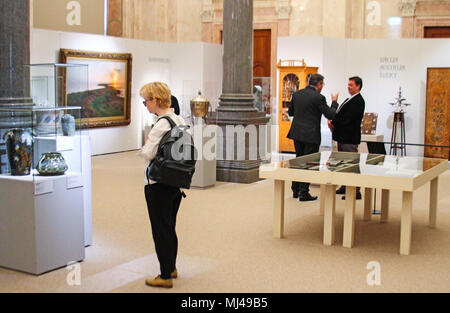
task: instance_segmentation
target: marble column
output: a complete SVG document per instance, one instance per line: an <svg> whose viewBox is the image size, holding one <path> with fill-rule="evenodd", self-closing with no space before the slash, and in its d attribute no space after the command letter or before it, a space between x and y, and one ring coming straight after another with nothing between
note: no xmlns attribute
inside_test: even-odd
<svg viewBox="0 0 450 313"><path fill-rule="evenodd" d="M208 122L217 124L221 130L217 137L218 141L217 152L217 181L244 183L251 183L259 180L259 166L267 151L265 147L267 130L267 124L270 118L263 112L259 112L254 105L253 86L253 0L226 0L223 5L223 42L224 46L223 61L223 75L222 92L217 110L209 116Z"/></svg>
<svg viewBox="0 0 450 313"><path fill-rule="evenodd" d="M27 103L31 101L29 97L29 71L23 66L29 63L30 55L29 42L30 44L29 31L29 0L0 0L0 6L3 10L0 10L0 49L3 53L0 53L0 103Z"/></svg>
<svg viewBox="0 0 450 313"><path fill-rule="evenodd" d="M5 171L7 164L5 146L3 135L6 130L15 127L31 127L31 116L29 112L19 112L3 111L18 107L28 107L32 105L32 99L30 98L29 75L29 70L23 66L29 63L30 58L29 37L30 30L29 23L29 0L0 0L0 76L0 109L4 110L0 112L0 173Z"/></svg>

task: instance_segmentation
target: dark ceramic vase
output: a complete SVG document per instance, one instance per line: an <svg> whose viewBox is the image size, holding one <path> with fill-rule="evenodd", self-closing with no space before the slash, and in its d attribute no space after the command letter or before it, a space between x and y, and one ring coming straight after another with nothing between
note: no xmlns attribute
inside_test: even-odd
<svg viewBox="0 0 450 313"><path fill-rule="evenodd" d="M31 132L25 129L17 128L9 130L4 136L4 140L6 141L6 146L8 158L11 170L11 175L16 176L29 175L32 161L33 139Z"/></svg>
<svg viewBox="0 0 450 313"><path fill-rule="evenodd" d="M44 153L38 163L36 168L40 175L46 176L50 176L63 175L67 171L68 167L61 153L55 152L48 153Z"/></svg>

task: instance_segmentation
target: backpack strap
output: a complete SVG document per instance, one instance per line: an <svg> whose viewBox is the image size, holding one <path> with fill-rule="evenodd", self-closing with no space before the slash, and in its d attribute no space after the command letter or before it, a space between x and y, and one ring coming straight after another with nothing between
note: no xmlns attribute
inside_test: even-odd
<svg viewBox="0 0 450 313"><path fill-rule="evenodd" d="M168 116L164 116L166 115L159 117L155 124L160 120L162 119L166 119L169 123L172 129L176 126L175 122ZM149 171L151 163L152 162L150 162L147 168L146 175L148 183L149 184L150 184L149 175ZM158 152L160 151L160 147L158 147ZM152 161L153 163L153 160Z"/></svg>
<svg viewBox="0 0 450 313"><path fill-rule="evenodd" d="M162 119L166 119L169 123L172 129L173 128L177 125L176 124L169 116L164 115L164 116L159 117L157 121L157 122Z"/></svg>

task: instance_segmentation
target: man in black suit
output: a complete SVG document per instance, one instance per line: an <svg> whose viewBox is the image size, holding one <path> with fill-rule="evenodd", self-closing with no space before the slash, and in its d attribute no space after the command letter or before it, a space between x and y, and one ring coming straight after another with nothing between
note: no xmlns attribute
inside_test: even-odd
<svg viewBox="0 0 450 313"><path fill-rule="evenodd" d="M331 121L328 122L329 126L332 131L332 136L333 140L337 141L338 147L338 151L347 152L358 152L358 146L361 140L361 124L364 114L365 106L365 102L360 93L363 83L360 77L350 77L348 83L348 90L350 97L343 102L337 110L335 118ZM336 194L345 194L345 186L341 186L336 192ZM357 189L357 199L362 199L359 187Z"/></svg>
<svg viewBox="0 0 450 313"><path fill-rule="evenodd" d="M318 152L320 147L321 139L321 118L322 114L329 119L333 119L336 114L338 94L332 96L332 103L331 108L327 105L326 98L320 93L324 85L324 77L319 74L313 74L309 80L309 86L303 89L293 93L288 112L289 116L294 116L292 124L287 137L294 140L294 144L297 157ZM292 189L294 198L299 197L299 201L312 201L318 198L311 196L309 192L309 183L300 182L292 182Z"/></svg>

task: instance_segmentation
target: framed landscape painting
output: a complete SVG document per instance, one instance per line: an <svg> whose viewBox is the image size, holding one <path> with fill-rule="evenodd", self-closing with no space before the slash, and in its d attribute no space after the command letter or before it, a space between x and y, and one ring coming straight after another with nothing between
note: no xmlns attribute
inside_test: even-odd
<svg viewBox="0 0 450 313"><path fill-rule="evenodd" d="M60 49L60 59L61 63L72 64L84 64L88 65L88 90L78 90L72 86L77 86L77 81L66 81L71 79L76 80L76 76L70 75L66 75L65 85L65 102L66 106L78 106L82 107L81 115L83 128L89 128L122 126L130 124L131 92L132 55L127 53L118 53L96 52L65 49Z"/></svg>

